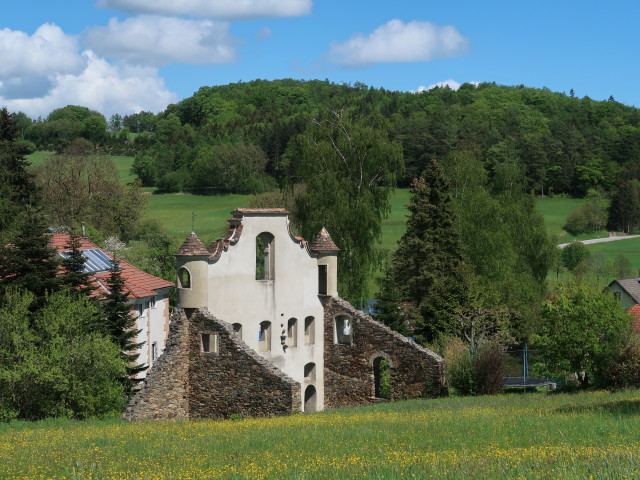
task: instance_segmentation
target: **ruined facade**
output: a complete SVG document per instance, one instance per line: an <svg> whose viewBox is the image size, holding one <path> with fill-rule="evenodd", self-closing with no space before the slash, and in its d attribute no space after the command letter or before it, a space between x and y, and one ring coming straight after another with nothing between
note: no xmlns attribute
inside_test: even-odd
<svg viewBox="0 0 640 480"><path fill-rule="evenodd" d="M177 252L178 307L172 320L166 348L125 414L127 419L195 418L273 415L377 402L384 396L391 400L441 395L445 392L442 382L442 359L357 310L337 295L337 249L325 228L310 244L290 233L288 213L283 209L238 209L233 211L228 235L207 248L193 232ZM384 395L380 384L385 380L390 386L389 394ZM384 368L388 365L388 381L382 378Z"/></svg>

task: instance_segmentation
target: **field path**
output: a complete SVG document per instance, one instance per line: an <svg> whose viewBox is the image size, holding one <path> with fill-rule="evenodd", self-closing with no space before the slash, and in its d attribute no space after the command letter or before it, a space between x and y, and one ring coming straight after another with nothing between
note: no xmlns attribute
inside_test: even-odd
<svg viewBox="0 0 640 480"><path fill-rule="evenodd" d="M628 239L636 238L640 237L640 235L629 235L625 236L612 236L604 238L600 238L580 241L578 242L585 244L585 245L598 243L609 242ZM557 244L557 248L562 248L566 247L570 243Z"/></svg>

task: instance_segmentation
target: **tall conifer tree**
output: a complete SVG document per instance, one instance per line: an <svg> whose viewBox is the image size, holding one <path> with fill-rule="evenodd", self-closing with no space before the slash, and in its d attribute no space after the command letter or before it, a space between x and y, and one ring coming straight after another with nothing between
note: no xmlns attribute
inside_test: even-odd
<svg viewBox="0 0 640 480"><path fill-rule="evenodd" d="M64 271L59 277L62 285L69 287L74 290L83 295L89 296L94 289L89 273L84 271L86 259L82 253L80 237L74 233L71 233L66 247L68 254L60 261Z"/></svg>
<svg viewBox="0 0 640 480"><path fill-rule="evenodd" d="M104 328L112 340L120 349L122 358L125 363L128 377L123 380L128 393L132 392L137 381L134 377L137 373L145 370L147 366L136 363L139 355L134 352L144 344L134 342L140 330L135 328L136 321L132 315L125 286L124 278L118 261L115 256L112 261L112 266L106 285L109 292L105 297L105 302L101 303L104 316Z"/></svg>
<svg viewBox="0 0 640 480"><path fill-rule="evenodd" d="M410 212L406 232L400 240L388 269L381 293L380 318L389 325L425 341L432 341L443 333L452 333L456 330L455 311L465 304L467 293L465 267L462 244L455 226L455 218L451 204L450 185L438 163L432 159L421 177L413 181L411 202L408 208Z"/></svg>

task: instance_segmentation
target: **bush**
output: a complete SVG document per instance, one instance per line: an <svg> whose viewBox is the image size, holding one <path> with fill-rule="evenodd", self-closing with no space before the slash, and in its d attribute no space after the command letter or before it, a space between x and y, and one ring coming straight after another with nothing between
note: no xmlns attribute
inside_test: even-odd
<svg viewBox="0 0 640 480"><path fill-rule="evenodd" d="M564 229L574 235L585 233L595 232L601 230L605 227L607 220L607 211L604 206L594 201L588 201L578 207L569 214L567 218L567 222Z"/></svg>
<svg viewBox="0 0 640 480"><path fill-rule="evenodd" d="M633 332L630 336L626 344L617 356L611 367L609 374L609 381L611 386L618 388L640 388L640 332Z"/></svg>
<svg viewBox="0 0 640 480"><path fill-rule="evenodd" d="M461 340L457 338L452 338L447 343L444 350L445 372L445 377L448 385L456 389L457 392L462 395L474 395L478 393L478 386L472 358L468 346Z"/></svg>
<svg viewBox="0 0 640 480"><path fill-rule="evenodd" d="M573 241L562 250L561 255L561 259L562 263L569 271L573 271L581 262L590 258L590 253L587 247L579 241Z"/></svg>
<svg viewBox="0 0 640 480"><path fill-rule="evenodd" d="M473 356L468 345L458 338L452 338L447 341L444 349L445 371L446 380L449 386L455 388L460 395L497 394L502 392L506 368L506 356L504 347L495 341L488 341L478 348Z"/></svg>
<svg viewBox="0 0 640 480"><path fill-rule="evenodd" d="M483 345L479 350L475 358L475 362L474 368L477 379L478 393L492 395L501 393L503 391L504 379L506 375L506 355L503 347L497 343L491 342Z"/></svg>

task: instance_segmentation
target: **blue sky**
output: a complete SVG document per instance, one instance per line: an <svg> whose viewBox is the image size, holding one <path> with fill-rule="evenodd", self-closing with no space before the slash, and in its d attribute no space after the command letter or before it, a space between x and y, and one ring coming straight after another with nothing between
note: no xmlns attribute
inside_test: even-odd
<svg viewBox="0 0 640 480"><path fill-rule="evenodd" d="M26 0L4 4L0 21L0 105L37 117L68 104L84 105L108 116L114 113L126 114L144 110L159 112L168 104L190 96L200 87L261 78L328 79L335 82L361 83L390 90L417 91L445 82L454 88L460 83L493 81L499 84L542 87L605 101L611 94L619 102L640 107L640 64L637 51L640 44L640 5L630 1L553 1L524 2L500 0L470 1L395 0L386 2L357 0L129 0Z"/></svg>

